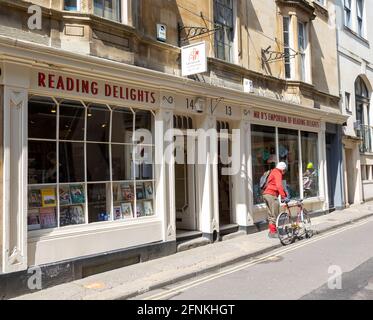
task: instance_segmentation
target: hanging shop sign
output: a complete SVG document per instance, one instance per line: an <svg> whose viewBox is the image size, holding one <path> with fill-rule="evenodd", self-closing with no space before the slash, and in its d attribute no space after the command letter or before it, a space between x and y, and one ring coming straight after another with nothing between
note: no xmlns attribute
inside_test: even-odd
<svg viewBox="0 0 373 320"><path fill-rule="evenodd" d="M206 42L202 42L182 47L181 49L182 67L182 76L186 76L201 73L207 72L207 63L206 46Z"/></svg>
<svg viewBox="0 0 373 320"><path fill-rule="evenodd" d="M116 83L79 77L75 77L68 75L61 74L53 72L38 71L32 75L32 89L45 90L58 94L67 94L77 96L83 98L90 98L107 99L109 103L122 103L124 102L134 104L138 104L152 106L159 105L159 98L157 92L143 88L138 88Z"/></svg>
<svg viewBox="0 0 373 320"><path fill-rule="evenodd" d="M258 120L271 122L277 124L292 125L313 128L317 129L321 127L320 121L309 119L294 116L283 114L269 112L254 110L252 114L254 120Z"/></svg>

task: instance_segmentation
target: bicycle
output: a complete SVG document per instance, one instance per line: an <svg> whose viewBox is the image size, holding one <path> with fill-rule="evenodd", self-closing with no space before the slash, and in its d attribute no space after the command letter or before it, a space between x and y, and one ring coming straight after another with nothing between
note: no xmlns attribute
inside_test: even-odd
<svg viewBox="0 0 373 320"><path fill-rule="evenodd" d="M302 199L297 200L296 204L290 207L286 202L285 207L288 210L283 212L278 216L276 223L278 234L279 239L282 245L288 245L294 243L296 239L308 238L312 237L314 233L312 227L311 220L308 211L304 208ZM296 218L292 216L290 208L297 206L297 213Z"/></svg>

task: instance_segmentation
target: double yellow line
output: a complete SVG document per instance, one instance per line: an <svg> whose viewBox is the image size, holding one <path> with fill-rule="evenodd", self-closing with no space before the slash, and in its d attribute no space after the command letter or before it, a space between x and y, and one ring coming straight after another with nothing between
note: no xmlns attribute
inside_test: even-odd
<svg viewBox="0 0 373 320"><path fill-rule="evenodd" d="M253 260L239 264L233 267L229 267L221 271L215 273L211 275L203 277L198 279L173 288L168 289L164 292L158 293L144 298L143 300L163 300L172 296L178 294L187 290L194 287L213 280L233 273L266 261L268 261L286 253L291 252L300 248L314 243L324 239L335 235L351 229L359 227L372 221L372 218L368 218L368 219L358 222L352 224L327 233L305 241L277 250L265 256L258 258L254 258Z"/></svg>

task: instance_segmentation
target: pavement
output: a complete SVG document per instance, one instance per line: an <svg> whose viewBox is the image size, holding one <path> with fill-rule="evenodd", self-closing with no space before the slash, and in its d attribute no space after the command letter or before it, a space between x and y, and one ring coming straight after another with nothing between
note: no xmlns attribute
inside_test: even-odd
<svg viewBox="0 0 373 320"><path fill-rule="evenodd" d="M153 260L98 274L82 279L14 298L18 300L115 300L132 298L147 292L219 270L233 264L253 258L282 247L278 239L269 239L266 231L246 235L240 234L227 240L184 251L162 258ZM312 224L316 234L324 233L353 223L366 218L373 216L373 201L328 214L312 218Z"/></svg>

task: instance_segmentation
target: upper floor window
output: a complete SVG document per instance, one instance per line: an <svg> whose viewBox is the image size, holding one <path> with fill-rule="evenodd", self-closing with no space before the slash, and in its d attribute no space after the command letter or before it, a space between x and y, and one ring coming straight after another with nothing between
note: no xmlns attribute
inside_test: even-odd
<svg viewBox="0 0 373 320"><path fill-rule="evenodd" d="M358 77L358 78L355 83L355 93L356 97L362 99L360 98L367 99L369 98L368 94L368 90L366 85L361 77Z"/></svg>
<svg viewBox="0 0 373 320"><path fill-rule="evenodd" d="M64 10L69 11L79 11L80 9L80 4L81 0L65 0L64 3Z"/></svg>
<svg viewBox="0 0 373 320"><path fill-rule="evenodd" d="M351 113L351 104L350 99L351 101L350 94L351 93L345 92L345 93L345 108L347 112Z"/></svg>
<svg viewBox="0 0 373 320"><path fill-rule="evenodd" d="M300 23L299 21L298 26L298 42L300 58L300 78L302 81L306 81L306 59L307 39L306 24L304 23Z"/></svg>
<svg viewBox="0 0 373 320"><path fill-rule="evenodd" d="M359 36L363 36L364 29L363 26L363 20L364 8L364 4L363 0L357 0L356 6L357 14L357 34L358 32Z"/></svg>
<svg viewBox="0 0 373 320"><path fill-rule="evenodd" d="M233 0L214 0L214 22L216 27L221 28L215 32L215 57L226 61L233 62L232 52L233 50L234 26L233 19Z"/></svg>
<svg viewBox="0 0 373 320"><path fill-rule="evenodd" d="M290 17L283 17L283 34L284 52L285 72L285 78L289 79L290 77L291 79L291 71L290 52Z"/></svg>
<svg viewBox="0 0 373 320"><path fill-rule="evenodd" d="M121 0L94 0L94 14L104 18L116 21L121 22Z"/></svg>
<svg viewBox="0 0 373 320"><path fill-rule="evenodd" d="M344 22L347 27L351 28L351 0L344 0Z"/></svg>

